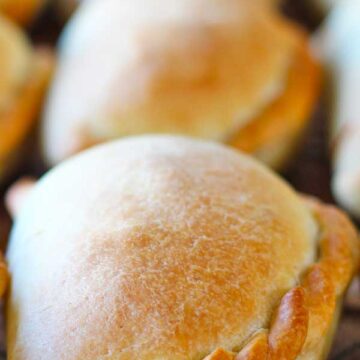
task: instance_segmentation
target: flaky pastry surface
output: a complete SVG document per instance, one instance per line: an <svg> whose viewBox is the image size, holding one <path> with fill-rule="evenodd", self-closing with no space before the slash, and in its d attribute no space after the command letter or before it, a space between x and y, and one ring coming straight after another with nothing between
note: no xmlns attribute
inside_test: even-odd
<svg viewBox="0 0 360 360"><path fill-rule="evenodd" d="M319 259L305 271L297 287L290 290L282 299L278 308L275 312L269 329L260 329L239 352L230 352L221 348L217 349L205 359L208 360L242 360L275 359L293 360L326 359L337 323L343 295L352 277L359 270L359 235L345 214L333 206L325 205L314 199L304 198L305 202L317 221L320 228L319 239Z"/></svg>
<svg viewBox="0 0 360 360"><path fill-rule="evenodd" d="M48 359L61 360L86 358L99 359L180 360L223 359L266 359L261 354L272 355L271 359L321 359L330 325L334 320L336 303L341 297L358 263L358 238L349 221L336 210L309 200L304 201L275 175L243 155L218 145L171 137L142 137L120 141L95 148L61 165L45 177L33 190L20 214L12 235L8 257L13 280L8 309L8 345L10 360ZM319 238L321 255L316 259Z"/></svg>
<svg viewBox="0 0 360 360"><path fill-rule="evenodd" d="M319 93L321 80L321 72L319 66L314 60L310 54L305 37L302 43L299 44L294 61L290 67L286 84L283 94L266 107L263 111L244 127L240 128L238 132L229 137L226 142L231 145L254 156L269 165L273 168L280 169L286 164L296 148L310 120L310 115Z"/></svg>

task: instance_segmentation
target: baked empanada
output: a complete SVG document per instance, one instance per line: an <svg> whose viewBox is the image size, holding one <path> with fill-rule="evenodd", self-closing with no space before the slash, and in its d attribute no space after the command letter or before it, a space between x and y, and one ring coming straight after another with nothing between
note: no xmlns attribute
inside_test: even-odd
<svg viewBox="0 0 360 360"><path fill-rule="evenodd" d="M136 360L246 360L320 360L326 357L338 318L344 292L359 264L359 241L357 233L345 215L333 207L300 196L270 170L244 155L218 144L167 136L145 136L117 141L96 147L65 162L48 173L27 195L22 206L15 206L16 220L7 255L12 278L7 310L8 354L10 360L76 360L81 359Z"/></svg>
<svg viewBox="0 0 360 360"><path fill-rule="evenodd" d="M49 164L54 164L77 152L94 144L128 135L147 133L177 133L231 144L256 156L275 167L281 167L291 154L308 122L311 111L318 92L319 70L309 51L306 34L294 24L284 19L276 10L257 1L239 0L218 1L214 0L134 0L93 0L83 4L66 29L61 41L59 66L45 112L43 128L44 154Z"/></svg>

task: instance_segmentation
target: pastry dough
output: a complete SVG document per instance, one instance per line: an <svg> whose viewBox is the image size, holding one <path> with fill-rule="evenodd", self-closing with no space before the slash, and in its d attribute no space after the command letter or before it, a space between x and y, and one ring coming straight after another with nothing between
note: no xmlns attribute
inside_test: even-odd
<svg viewBox="0 0 360 360"><path fill-rule="evenodd" d="M24 25L29 23L46 3L48 0L0 0L0 12L2 12L17 22Z"/></svg>
<svg viewBox="0 0 360 360"><path fill-rule="evenodd" d="M360 219L360 103L358 97L360 87L360 1L344 0L335 7L317 38L316 42L317 48L321 50L321 54L327 67L331 83L329 87L332 88L331 101L332 129L331 127L334 170L332 184L334 193L339 202Z"/></svg>
<svg viewBox="0 0 360 360"><path fill-rule="evenodd" d="M0 16L0 131L0 182L10 165L11 166L19 148L30 131L38 113L45 89L49 80L53 61L52 56L47 50L41 49L34 51L23 33L13 24L8 20Z"/></svg>
<svg viewBox="0 0 360 360"><path fill-rule="evenodd" d="M44 154L49 163L54 164L75 153L96 143L128 135L147 133L178 133L230 143L256 154L266 154L266 162L276 167L281 166L296 143L307 123L318 90L319 70L309 52L306 35L297 27L283 18L274 10L258 1L236 0L221 1L211 0L152 0L142 1L92 0L81 7L66 30L61 42L59 66L45 112L43 130ZM258 128L250 136L243 135L249 126ZM288 104L297 104L295 109ZM303 76L297 76L298 70Z"/></svg>
<svg viewBox="0 0 360 360"><path fill-rule="evenodd" d="M7 255L12 276L12 284L7 308L8 354L10 360L51 360L100 359L175 360L324 359L329 346L344 292L359 264L359 238L347 217L335 208L301 197L273 173L247 156L217 144L170 136L143 136L105 144L83 153L55 168L31 190L17 216Z"/></svg>

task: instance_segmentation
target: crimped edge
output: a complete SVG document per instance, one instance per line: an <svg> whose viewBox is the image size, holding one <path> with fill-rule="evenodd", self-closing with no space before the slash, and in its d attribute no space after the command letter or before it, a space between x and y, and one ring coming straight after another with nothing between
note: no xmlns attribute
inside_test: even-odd
<svg viewBox="0 0 360 360"><path fill-rule="evenodd" d="M308 37L296 28L290 29L298 32L294 35L299 37L299 43L294 55L294 61L290 66L286 85L283 94L266 107L260 114L235 134L228 139L228 144L253 155L274 168L279 169L283 167L296 149L297 145L311 118L311 114L320 91L321 83L321 73L320 66L311 54L308 43Z"/></svg>
<svg viewBox="0 0 360 360"><path fill-rule="evenodd" d="M262 329L257 332L240 351L236 353L219 348L205 358L204 360L287 360L317 358L323 358L328 350L329 336L333 335L334 320L336 320L342 298L353 276L359 270L359 236L351 222L343 212L332 206L323 204L315 199L304 197L305 204L311 211L319 226L319 260L309 267L302 278L299 285L289 290L282 299L279 306L275 312L269 329Z"/></svg>

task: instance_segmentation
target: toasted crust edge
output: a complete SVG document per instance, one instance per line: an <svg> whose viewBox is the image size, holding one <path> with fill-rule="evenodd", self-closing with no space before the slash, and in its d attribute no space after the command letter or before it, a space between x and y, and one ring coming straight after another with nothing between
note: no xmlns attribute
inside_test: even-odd
<svg viewBox="0 0 360 360"><path fill-rule="evenodd" d="M359 270L359 236L351 222L343 212L332 206L323 204L314 199L304 197L305 203L309 208L319 225L319 256L318 261L309 267L298 285L285 294L275 312L269 329L260 329L242 348L239 353L217 349L203 360L289 360L313 358L323 358L328 350L329 338L333 335L334 319L337 320L339 305L353 275Z"/></svg>
<svg viewBox="0 0 360 360"><path fill-rule="evenodd" d="M355 228L345 213L333 206L324 204L315 199L303 196L303 200L316 221L319 229L317 242L319 254L317 261L310 265L299 280L298 284L286 292L274 312L268 329L259 329L243 344L236 351L217 348L203 360L289 360L315 358L324 358L329 349L335 326L338 320L339 311L342 299L353 275L359 270L360 260L360 238ZM5 289L8 278L5 265L0 258L0 290ZM5 287L1 286L4 281Z"/></svg>
<svg viewBox="0 0 360 360"><path fill-rule="evenodd" d="M277 170L284 167L295 150L305 130L311 119L311 114L319 94L321 85L321 73L320 66L311 54L305 34L300 33L301 41L294 57L294 62L290 67L286 87L283 94L275 100L261 113L227 141L228 144L253 155Z"/></svg>

